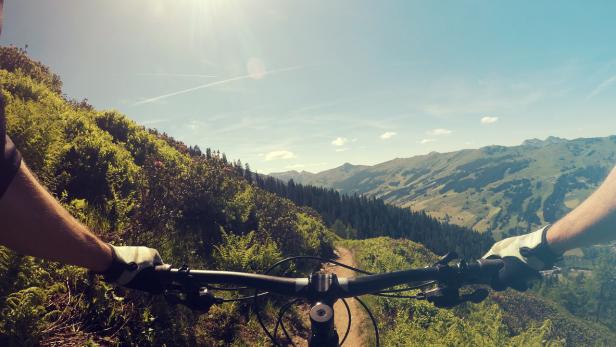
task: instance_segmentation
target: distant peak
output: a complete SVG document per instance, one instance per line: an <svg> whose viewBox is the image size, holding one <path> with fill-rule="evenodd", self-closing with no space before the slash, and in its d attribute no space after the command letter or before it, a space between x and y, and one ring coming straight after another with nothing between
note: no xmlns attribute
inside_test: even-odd
<svg viewBox="0 0 616 347"><path fill-rule="evenodd" d="M550 136L544 141L548 144L553 144L567 142L567 139L562 138L553 136Z"/></svg>
<svg viewBox="0 0 616 347"><path fill-rule="evenodd" d="M544 141L541 140L536 138L532 138L534 139L528 139L524 141L523 140L522 146L533 147L541 147L544 145Z"/></svg>
<svg viewBox="0 0 616 347"><path fill-rule="evenodd" d="M539 148L549 145L562 143L567 142L567 140L562 138L553 136L550 136L543 140L535 138L526 140L522 143L522 146L534 147Z"/></svg>

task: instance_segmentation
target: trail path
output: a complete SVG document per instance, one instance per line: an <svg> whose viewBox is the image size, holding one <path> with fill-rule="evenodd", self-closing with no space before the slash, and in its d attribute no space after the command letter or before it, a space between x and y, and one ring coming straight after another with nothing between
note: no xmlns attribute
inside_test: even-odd
<svg viewBox="0 0 616 347"><path fill-rule="evenodd" d="M353 347L365 345L362 335L362 328L365 324L366 319L366 315L361 306L353 299L346 299L351 311L352 321L351 329L348 337L343 346L351 346ZM348 322L348 318L344 304L340 300L334 305L335 315L335 324L341 340L343 338ZM337 260L343 264L356 267L352 252L346 248L338 247L336 250L339 257ZM326 266L325 271L334 273L340 277L353 277L357 275L354 271L338 266Z"/></svg>

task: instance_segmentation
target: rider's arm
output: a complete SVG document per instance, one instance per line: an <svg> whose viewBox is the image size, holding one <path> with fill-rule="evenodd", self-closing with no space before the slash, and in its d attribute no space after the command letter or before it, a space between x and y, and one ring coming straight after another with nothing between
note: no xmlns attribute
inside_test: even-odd
<svg viewBox="0 0 616 347"><path fill-rule="evenodd" d="M616 168L614 168L598 189L580 205L552 226L547 233L547 241L551 249L558 253L575 248L597 244L616 240Z"/></svg>
<svg viewBox="0 0 616 347"><path fill-rule="evenodd" d="M73 218L37 181L26 165L22 164L5 193L0 200L0 218L2 225L0 232L0 243L21 253L83 267L99 272L105 271L110 266L112 259L112 249Z"/></svg>
<svg viewBox="0 0 616 347"><path fill-rule="evenodd" d="M46 190L35 178L33 174L22 161L20 153L6 134L5 101L4 97L0 93L0 243L21 253L84 267L100 272L107 270L112 262L112 249L75 220Z"/></svg>
<svg viewBox="0 0 616 347"><path fill-rule="evenodd" d="M157 251L146 247L124 246L119 247L106 244L71 216L46 190L35 178L33 174L21 160L21 156L5 132L4 101L0 93L0 243L21 253L69 264L81 266L103 274L106 280L120 284L127 287L138 288L144 283L142 274L144 270L163 263Z"/></svg>
<svg viewBox="0 0 616 347"><path fill-rule="evenodd" d="M23 162L18 172L13 179L4 195L0 199L0 220L3 224L0 228L0 243L21 253L83 267L103 274L108 281L117 283L127 287L136 288L143 286L143 280L138 277L141 271L163 263L157 251L151 248L134 246L111 246L101 240L71 216L39 183Z"/></svg>
<svg viewBox="0 0 616 347"><path fill-rule="evenodd" d="M526 289L526 280L530 277L538 277L538 271L551 268L564 252L571 249L616 240L616 167L611 172L599 188L581 204L563 218L550 227L545 227L530 233L505 239L495 243L483 258L496 257L505 259L505 266L500 273L500 289L508 286L521 290Z"/></svg>

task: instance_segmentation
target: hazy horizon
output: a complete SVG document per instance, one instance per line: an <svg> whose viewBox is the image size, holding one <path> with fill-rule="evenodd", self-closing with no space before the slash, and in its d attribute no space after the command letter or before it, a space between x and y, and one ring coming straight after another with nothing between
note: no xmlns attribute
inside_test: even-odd
<svg viewBox="0 0 616 347"><path fill-rule="evenodd" d="M616 49L608 40L616 31L611 14L616 4L518 2L514 4L474 1L444 3L404 1L381 2L357 1L321 2L194 0L175 2L160 0L111 1L47 0L6 1L2 43L25 47L33 58L40 60L61 76L67 96L88 99L98 109L117 109L139 123L163 131L189 145L222 150L230 158L248 162L255 171L266 173L293 170L319 172L348 163L372 165L395 158L493 145L515 146L527 139L554 136L569 138L613 135L616 124Z"/></svg>
<svg viewBox="0 0 616 347"><path fill-rule="evenodd" d="M329 168L323 170L317 171L312 171L301 169L294 169L282 171L274 171L264 174L279 174L287 172L295 171L300 173L305 172L312 174L318 174L322 172L330 170L335 169L346 164L350 164L354 166L373 166L377 165L398 159L406 159L419 156L423 156L428 155L432 153L445 154L458 151L465 150L481 149L481 148L493 146L504 146L495 142L494 144L491 144L479 147L465 147L448 151L432 151L425 153L416 154L411 156L405 157L397 157L388 159L381 162L376 163L372 164L354 163L350 162L345 162L335 167ZM546 141L548 138L553 137L564 140L568 141L580 139L589 138L590 137L585 137L567 138L550 135L544 138L531 138L523 140L520 144L508 145L505 147L512 147L519 146L523 145L525 141L534 140ZM609 136L614 136L612 135L606 135Z"/></svg>

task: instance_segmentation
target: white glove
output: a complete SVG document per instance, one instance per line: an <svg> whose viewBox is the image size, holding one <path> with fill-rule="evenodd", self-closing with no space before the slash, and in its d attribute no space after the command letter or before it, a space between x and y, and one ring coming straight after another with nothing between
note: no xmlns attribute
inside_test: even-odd
<svg viewBox="0 0 616 347"><path fill-rule="evenodd" d="M498 280L493 285L493 289L502 290L509 287L522 291L526 290L528 280L534 278L540 278L539 271L552 268L555 262L560 260L561 256L550 249L546 237L549 226L546 226L536 231L528 234L508 238L495 243L483 258L502 258L505 264L499 272Z"/></svg>
<svg viewBox="0 0 616 347"><path fill-rule="evenodd" d="M513 257L517 258L529 266L538 271L548 269L552 267L554 262L560 257L548 248L546 236L549 226L546 226L536 231L528 234L508 238L495 243L487 253L482 258L487 258L491 256L496 256L501 258L508 257Z"/></svg>
<svg viewBox="0 0 616 347"><path fill-rule="evenodd" d="M102 273L106 281L118 284L125 287L147 291L158 291L155 275L153 270L155 266L164 264L157 250L151 248L138 246L116 246L110 245L113 253L112 263L109 269Z"/></svg>

